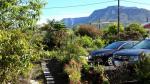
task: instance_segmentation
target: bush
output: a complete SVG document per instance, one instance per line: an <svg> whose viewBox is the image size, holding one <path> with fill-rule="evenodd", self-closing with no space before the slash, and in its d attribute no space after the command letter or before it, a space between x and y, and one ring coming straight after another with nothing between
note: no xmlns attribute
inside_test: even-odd
<svg viewBox="0 0 150 84"><path fill-rule="evenodd" d="M106 39L108 42L109 43L120 40L118 37L118 31L118 27L116 23L112 23L114 24L109 25L107 29L105 31L104 29L103 39ZM123 26L121 24L120 27L120 31L119 31L121 34L124 30Z"/></svg>
<svg viewBox="0 0 150 84"><path fill-rule="evenodd" d="M108 40L109 43L116 41L123 40L140 40L148 36L148 34L146 30L142 27L141 26L140 24L131 24L124 29L122 28L124 27L120 26L120 32L118 36L117 30L118 32L117 27L117 25L115 24L112 25L110 25L107 30L104 31L103 38Z"/></svg>
<svg viewBox="0 0 150 84"><path fill-rule="evenodd" d="M133 33L132 32L138 32L138 35L142 37L138 37L141 38L142 38L142 39L146 37L147 35L148 37L148 34L146 30L139 24L134 23L132 24L131 24L125 28L125 31ZM136 38L138 38L137 36ZM134 35L135 34L133 34L133 35Z"/></svg>
<svg viewBox="0 0 150 84"><path fill-rule="evenodd" d="M144 37L137 31L125 31L119 34L120 36L120 40L142 40Z"/></svg>
<svg viewBox="0 0 150 84"><path fill-rule="evenodd" d="M107 33L108 31L109 35L111 34L112 35L116 35L118 33L118 27L117 23L115 23L111 24L108 28ZM119 30L121 33L124 29L122 25L120 25L120 30Z"/></svg>
<svg viewBox="0 0 150 84"><path fill-rule="evenodd" d="M150 59L149 55L141 55L141 59L136 66L136 67L135 71L136 69L137 78L139 79L140 83L145 84L150 84Z"/></svg>
<svg viewBox="0 0 150 84"><path fill-rule="evenodd" d="M110 84L107 78L104 73L104 67L100 65L96 66L90 67L86 65L84 65L82 71L82 79L83 81L87 81L88 83L89 84Z"/></svg>
<svg viewBox="0 0 150 84"><path fill-rule="evenodd" d="M93 26L89 25L80 25L80 26L76 32L77 35L86 36L88 36L92 38L96 38L102 35L102 32L100 30Z"/></svg>
<svg viewBox="0 0 150 84"><path fill-rule="evenodd" d="M81 71L81 64L72 59L71 59L68 65L67 63L65 66L65 72L69 75L70 83L71 84L80 84L81 76L80 69Z"/></svg>
<svg viewBox="0 0 150 84"><path fill-rule="evenodd" d="M42 56L40 57L44 58L51 59L56 57L59 56L59 51L55 51L57 50L53 51L55 50L51 51L45 51L41 53Z"/></svg>
<svg viewBox="0 0 150 84"><path fill-rule="evenodd" d="M65 50L67 54L66 53L66 57L69 57L69 59L75 58L73 59L79 60L79 56L87 56L88 52L81 46L76 43L73 42L73 43L67 45L65 49L63 50Z"/></svg>
<svg viewBox="0 0 150 84"><path fill-rule="evenodd" d="M6 30L0 30L0 45L1 43L0 48L0 82L1 84L5 83L4 84L9 82L10 83L14 83L18 80L19 76L19 75L24 74L21 76L26 76L26 75L31 68L32 67L31 60L33 58L32 54L33 56L34 49L31 45L30 47L29 39L28 41L27 36L24 32L23 34L19 29L16 29L12 30L4 31Z"/></svg>
<svg viewBox="0 0 150 84"><path fill-rule="evenodd" d="M94 67L95 72L99 75L98 77L99 79L98 78L99 82L99 83L104 84L110 84L108 80L104 74L104 67L100 65Z"/></svg>
<svg viewBox="0 0 150 84"><path fill-rule="evenodd" d="M48 49L50 49L51 50L56 48L60 48L66 44L66 41L68 37L68 33L64 30L55 30L57 31L53 30L55 31L48 31L45 37L44 42L46 45L47 43Z"/></svg>
<svg viewBox="0 0 150 84"><path fill-rule="evenodd" d="M91 37L87 36L83 36L79 37L76 39L79 45L83 46L85 48L93 47L93 39Z"/></svg>
<svg viewBox="0 0 150 84"><path fill-rule="evenodd" d="M76 37L75 40L78 45L82 46L85 50L89 52L93 50L102 48L105 44L105 41L99 38L93 39L91 37L87 36L82 36L80 37Z"/></svg>
<svg viewBox="0 0 150 84"><path fill-rule="evenodd" d="M104 47L105 43L105 41L99 38L97 39L95 39L94 42L94 46L95 46L99 49L103 47Z"/></svg>

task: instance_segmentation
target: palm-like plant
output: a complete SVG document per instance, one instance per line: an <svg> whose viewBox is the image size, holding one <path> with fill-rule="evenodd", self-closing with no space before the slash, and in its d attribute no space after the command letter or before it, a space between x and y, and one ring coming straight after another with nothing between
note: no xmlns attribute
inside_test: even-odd
<svg viewBox="0 0 150 84"><path fill-rule="evenodd" d="M66 28L64 24L62 22L56 21L54 19L52 20L47 20L47 23L43 25L45 26L42 27L42 30L51 30L49 31L54 30L60 30Z"/></svg>

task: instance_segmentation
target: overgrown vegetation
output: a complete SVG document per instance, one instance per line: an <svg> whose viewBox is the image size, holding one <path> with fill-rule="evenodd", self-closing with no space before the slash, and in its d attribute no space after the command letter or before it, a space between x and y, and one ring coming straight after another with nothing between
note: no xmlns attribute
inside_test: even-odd
<svg viewBox="0 0 150 84"><path fill-rule="evenodd" d="M33 29L37 21L38 20L41 13L40 9L43 8L44 4L45 6L45 1L43 0L1 0L0 3L1 4L0 8L1 12L0 11L1 15L0 22L1 27L0 29L12 29L17 28L26 29L28 28Z"/></svg>
<svg viewBox="0 0 150 84"><path fill-rule="evenodd" d="M120 26L120 31L119 35L117 32L118 32L117 28L117 24L113 23L115 24L110 25L107 30L106 28L104 31L103 39L104 38L105 40L106 38L109 43L116 41L123 40L141 40L147 37L148 35L148 33L140 24L134 23L131 24L126 27L122 28L124 27L121 25Z"/></svg>
<svg viewBox="0 0 150 84"><path fill-rule="evenodd" d="M0 71L0 77L1 81L0 82L3 83L13 82L17 79L18 79L19 74L27 74L23 72L25 72L31 69L31 65L32 66L30 61L32 57L32 52L33 52L32 48L29 43L27 39L27 36L24 34L19 30L13 30L7 31L1 30L0 36L0 40L1 46L0 44L1 49L0 50L1 52L0 59L1 57L0 62L1 67L0 69L1 73Z"/></svg>
<svg viewBox="0 0 150 84"><path fill-rule="evenodd" d="M45 1L39 0L1 0L0 3L2 3L0 9L1 9L0 28L0 84L5 84L10 83L19 84L19 81L25 79L27 80L34 79L36 80L37 74L42 75L40 69L38 70L36 75L34 73L31 77L31 71L36 67L32 64L39 62L44 59L55 59L56 63L60 62L60 67L58 63L60 71L59 72L64 75L69 74L63 78L69 77L68 78L72 84L82 83L86 82L96 84L109 84L109 80L105 74L104 68L100 65L96 66L92 69L88 64L86 58L89 52L96 49L100 49L108 43L120 40L139 40L145 38L147 35L147 31L142 28L140 24L131 24L125 28L120 24L120 38L118 38L117 31L117 24L111 24L106 30L102 30L98 29L94 26L88 25L80 25L79 28L73 29L66 28L64 24L61 22L53 20L48 20L47 24L39 28L37 28L36 23L38 21L40 14L40 9L45 5ZM147 80L147 78L149 83L149 62L148 58L147 58L137 64L137 75L140 81ZM53 68L56 66L48 66ZM39 78L40 80L43 78Z"/></svg>
<svg viewBox="0 0 150 84"><path fill-rule="evenodd" d="M136 69L136 73L137 79L138 79L140 83L145 84L149 84L150 82L150 59L149 55L141 55L141 59L136 66L135 71Z"/></svg>
<svg viewBox="0 0 150 84"><path fill-rule="evenodd" d="M0 32L0 83L3 84L14 83L19 83L20 80L29 78L29 75L33 65L32 64L33 61L36 61L40 59L40 52L43 51L42 48L41 42L42 38L39 32L37 31L33 31L33 30L38 19L40 14L40 10L45 4L46 3L40 0L25 0L27 1L21 0L11 0L5 1L7 0L1 0L0 3L1 3L0 10L1 8L1 12L0 25L1 23Z"/></svg>
<svg viewBox="0 0 150 84"><path fill-rule="evenodd" d="M65 67L65 72L69 75L70 83L71 84L80 84L81 76L81 70L80 72L81 68L82 65L81 64L72 59L69 61L69 64L66 64Z"/></svg>
<svg viewBox="0 0 150 84"><path fill-rule="evenodd" d="M77 35L86 36L84 35L91 37L92 38L96 38L101 36L102 34L102 32L94 26L88 25L80 25L76 32Z"/></svg>

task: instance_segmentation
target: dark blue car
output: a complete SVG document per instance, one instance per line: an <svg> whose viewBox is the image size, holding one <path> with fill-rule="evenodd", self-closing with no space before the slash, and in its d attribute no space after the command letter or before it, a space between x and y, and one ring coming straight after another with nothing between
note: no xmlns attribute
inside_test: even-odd
<svg viewBox="0 0 150 84"><path fill-rule="evenodd" d="M124 63L127 62L127 63L132 65L133 64L140 60L140 55L141 53L150 54L150 39L145 39L147 40L144 40L135 45L133 48L129 49L125 49L115 52L113 56L113 62L115 66L120 66Z"/></svg>
<svg viewBox="0 0 150 84"><path fill-rule="evenodd" d="M123 49L128 49L133 47L138 41L117 41L119 42L115 42L111 44L110 44L102 49L93 51L89 54L89 58L87 59L89 59L89 63L97 63L107 65L113 65L112 60L113 53L115 53L115 52L120 50Z"/></svg>

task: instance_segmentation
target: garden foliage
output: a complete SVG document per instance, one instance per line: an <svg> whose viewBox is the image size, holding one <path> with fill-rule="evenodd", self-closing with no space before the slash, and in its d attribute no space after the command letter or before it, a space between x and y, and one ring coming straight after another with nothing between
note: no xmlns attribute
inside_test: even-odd
<svg viewBox="0 0 150 84"><path fill-rule="evenodd" d="M141 59L136 66L136 69L135 67L137 77L140 82L140 83L145 84L149 84L150 82L150 59L149 55L143 55L145 54L142 55L141 53Z"/></svg>

